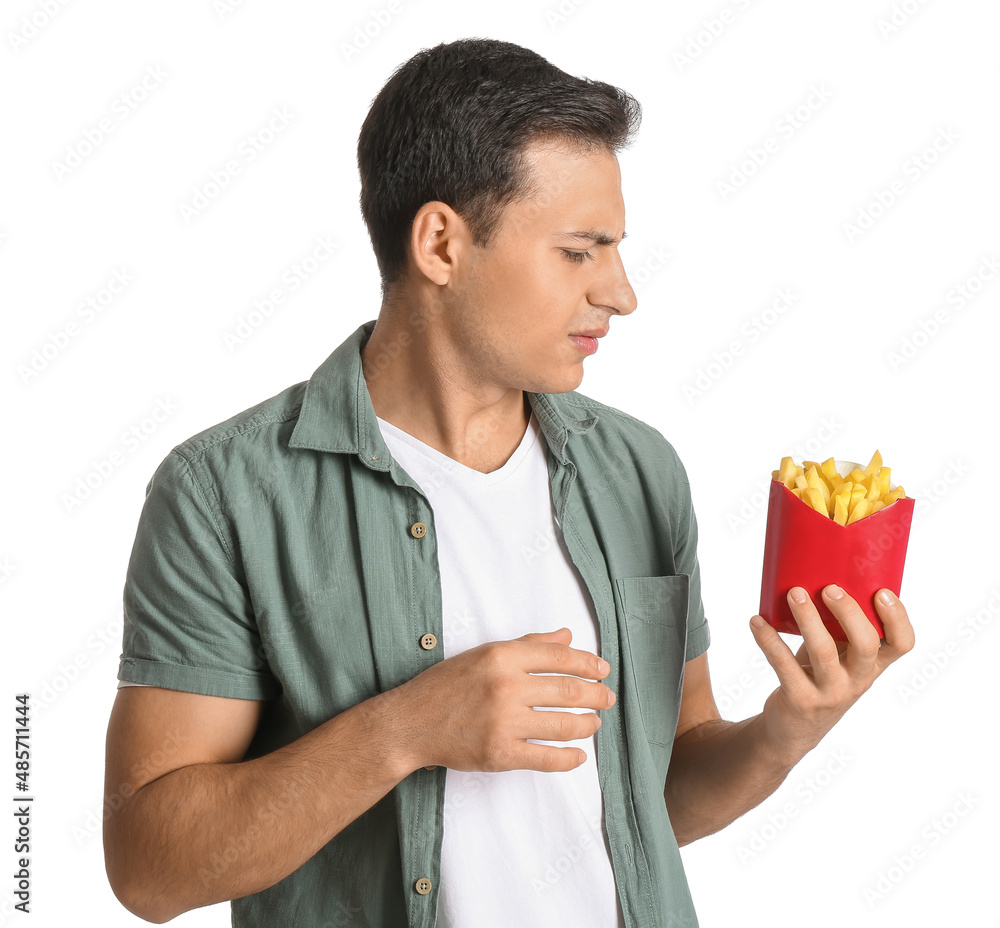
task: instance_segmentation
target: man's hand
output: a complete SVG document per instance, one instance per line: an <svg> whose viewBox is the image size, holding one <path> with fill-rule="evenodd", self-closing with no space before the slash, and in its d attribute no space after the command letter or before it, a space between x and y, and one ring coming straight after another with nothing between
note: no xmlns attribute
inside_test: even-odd
<svg viewBox="0 0 1000 928"><path fill-rule="evenodd" d="M384 695L392 694L409 723L399 729L413 733L406 751L411 769L438 764L457 770L494 772L516 769L531 769L547 772L573 770L587 759L579 748L532 744L527 740L570 741L591 737L601 725L597 714L537 710L533 707L550 707L606 709L615 703L615 694L601 682L611 668L593 652L569 648L572 634L568 628L549 633L532 633L515 640L487 642L437 663Z"/></svg>
<svg viewBox="0 0 1000 928"><path fill-rule="evenodd" d="M914 647L914 633L903 604L888 590L879 591L874 600L887 637L883 640L855 600L836 585L828 585L822 592L826 604L841 625L848 639L847 643L836 642L825 627L815 606L803 588L796 587L789 591L788 599L792 613L802 633L803 642L795 656L774 629L756 615L750 622L757 643L779 678L780 686L767 699L762 712L764 738L775 757L790 766L811 750L889 665Z"/></svg>

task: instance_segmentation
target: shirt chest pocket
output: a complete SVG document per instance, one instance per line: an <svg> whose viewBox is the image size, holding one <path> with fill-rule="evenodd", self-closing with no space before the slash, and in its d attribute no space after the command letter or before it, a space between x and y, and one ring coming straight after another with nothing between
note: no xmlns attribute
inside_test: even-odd
<svg viewBox="0 0 1000 928"><path fill-rule="evenodd" d="M621 636L634 687L633 714L637 713L654 756L661 762L665 771L678 720L686 645L690 578L685 574L665 576L618 578L613 580L615 603L621 625Z"/></svg>

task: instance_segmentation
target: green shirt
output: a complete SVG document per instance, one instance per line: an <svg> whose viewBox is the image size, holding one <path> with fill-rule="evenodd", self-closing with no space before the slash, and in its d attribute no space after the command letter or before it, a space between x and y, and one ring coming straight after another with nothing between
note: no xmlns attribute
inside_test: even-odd
<svg viewBox="0 0 1000 928"><path fill-rule="evenodd" d="M442 658L440 646L425 651L419 640L429 631L443 640L435 516L420 488L390 455L377 423L359 354L376 320L356 329L315 372L312 378L182 442L159 465L148 486L125 584L123 650L118 679L210 695L268 701L247 758L272 752L361 701L404 683ZM572 390L563 394L526 394L545 437L551 493L567 549L595 604L601 655L612 667L604 681L619 697L596 733L596 757L613 869L628 928L687 928L698 924L662 791L677 722L684 662L705 652L711 640L701 601L696 525L686 473L673 448L654 427ZM233 901L233 926L431 928L436 920L446 769L417 769L293 873L267 890ZM230 866L222 859L205 868Z"/></svg>

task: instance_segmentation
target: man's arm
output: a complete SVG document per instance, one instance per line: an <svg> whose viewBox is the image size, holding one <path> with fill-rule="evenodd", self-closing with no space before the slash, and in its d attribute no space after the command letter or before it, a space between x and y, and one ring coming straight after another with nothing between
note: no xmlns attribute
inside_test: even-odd
<svg viewBox="0 0 1000 928"><path fill-rule="evenodd" d="M119 690L108 729L104 839L107 873L116 896L133 913L149 921L164 922L187 910L260 892L292 873L411 772L428 765L490 772L525 768L552 772L574 769L586 759L580 748L537 744L530 741L576 740L593 735L601 723L597 713L536 712L534 706L608 709L616 697L601 681L610 669L593 653L569 647L571 632L564 628L552 633L533 633L516 640L486 643L434 664L405 683L351 707L291 743L263 757L242 761L262 714L260 701L221 698L151 687L129 687Z"/></svg>
<svg viewBox="0 0 1000 928"><path fill-rule="evenodd" d="M721 829L757 805L778 788L792 766L776 762L759 751L760 715L738 722L722 720L713 697L706 652L686 663L680 712L664 794L669 816L680 847Z"/></svg>
<svg viewBox="0 0 1000 928"><path fill-rule="evenodd" d="M290 744L266 756L241 763L261 717L261 701L214 697L153 687L130 687L119 689L108 728L104 840L107 871L113 891L126 908L145 920L162 923L189 909L244 896L269 887L299 867L329 840L383 796L410 772L397 759L385 700L377 696L342 713Z"/></svg>
<svg viewBox="0 0 1000 928"><path fill-rule="evenodd" d="M815 746L886 667L913 647L915 637L904 606L894 596L889 606L876 599L876 606L885 628L886 640L881 644L876 630L850 595L833 600L828 593L836 587L826 587L823 593L825 602L843 627L849 641L838 645L827 630L808 595L801 604L788 595L792 612L803 635L803 644L795 655L771 626L750 622L754 636L779 679L779 686L768 698L761 714L737 723L721 719L712 695L706 653L686 663L678 726L663 794L679 846L720 830L772 794L799 760Z"/></svg>

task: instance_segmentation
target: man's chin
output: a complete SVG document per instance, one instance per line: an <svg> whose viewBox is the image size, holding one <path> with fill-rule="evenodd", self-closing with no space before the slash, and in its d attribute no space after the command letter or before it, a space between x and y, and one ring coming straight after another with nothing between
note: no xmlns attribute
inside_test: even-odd
<svg viewBox="0 0 1000 928"><path fill-rule="evenodd" d="M530 392L556 394L569 392L578 389L583 380L583 367L582 363L573 372L569 372L563 377L558 379L554 378L540 382L539 388L535 389L530 389Z"/></svg>

